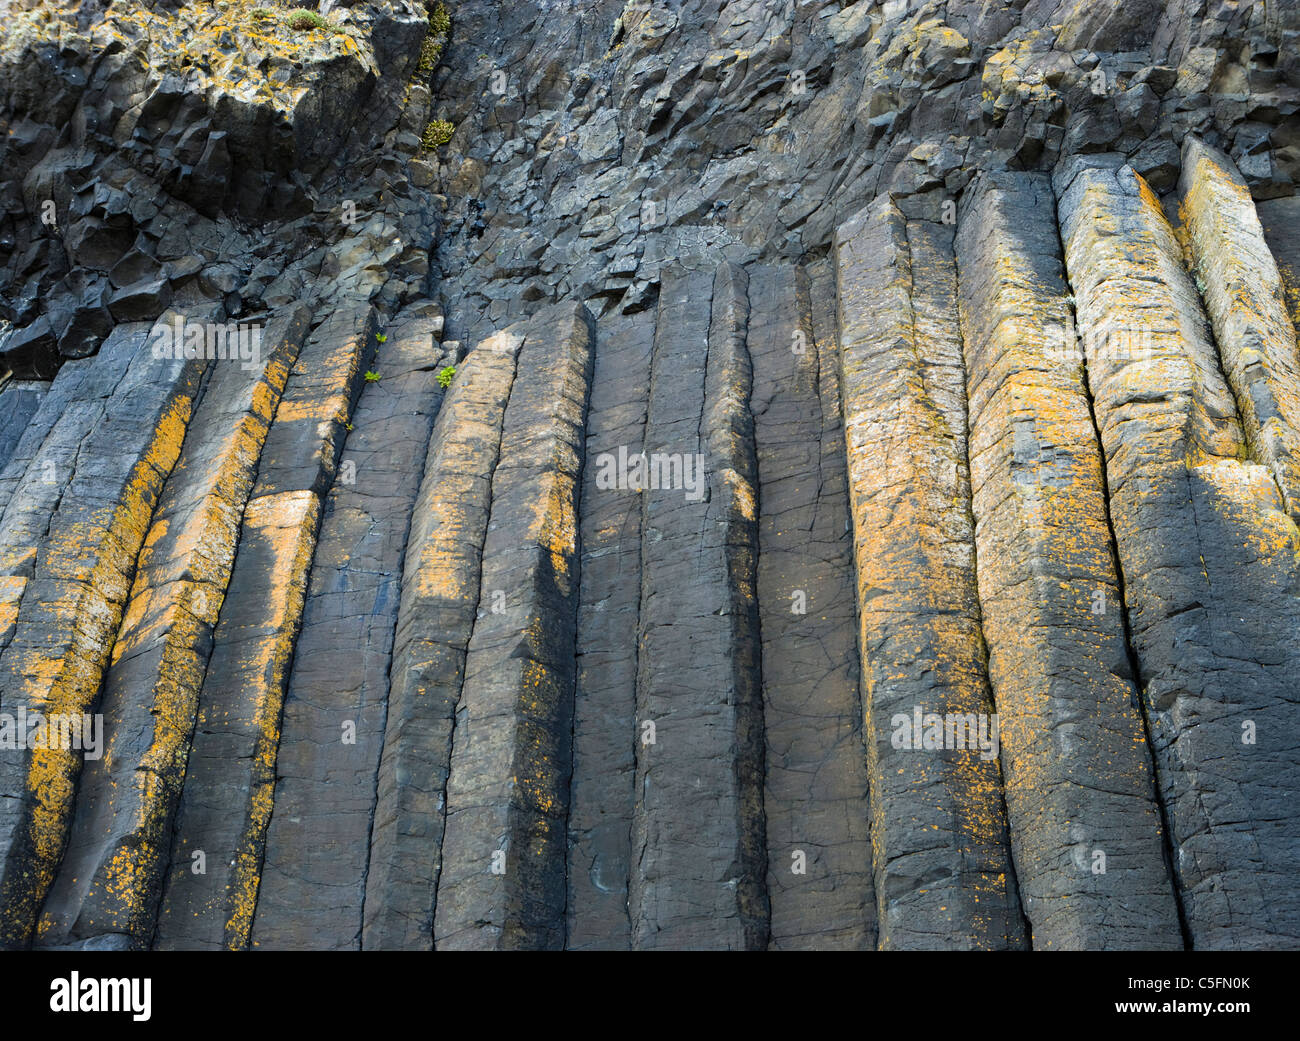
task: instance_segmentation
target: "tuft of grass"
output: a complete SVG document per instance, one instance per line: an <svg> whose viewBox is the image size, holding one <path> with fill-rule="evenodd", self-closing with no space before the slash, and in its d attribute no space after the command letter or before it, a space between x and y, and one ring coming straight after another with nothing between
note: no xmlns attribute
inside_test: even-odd
<svg viewBox="0 0 1300 1041"><path fill-rule="evenodd" d="M416 74L426 77L431 75L437 64L450 30L450 18L443 4L439 3L429 13L429 30L422 43Z"/></svg>
<svg viewBox="0 0 1300 1041"><path fill-rule="evenodd" d="M420 55L417 67L417 73L422 76L427 76L431 74L436 66L442 51L443 40L431 34L426 36L422 43Z"/></svg>
<svg viewBox="0 0 1300 1041"><path fill-rule="evenodd" d="M429 15L430 30L433 35L445 38L449 34L451 25L450 16L444 4L438 2Z"/></svg>
<svg viewBox="0 0 1300 1041"><path fill-rule="evenodd" d="M439 384L444 390L449 387L456 373L456 366L446 366L438 374L437 379Z"/></svg>
<svg viewBox="0 0 1300 1041"><path fill-rule="evenodd" d="M421 140L424 148L432 150L446 144L454 134L455 126L451 122L444 120L433 120L427 125Z"/></svg>
<svg viewBox="0 0 1300 1041"><path fill-rule="evenodd" d="M326 19L317 12L299 8L288 11L285 16L285 23L292 31L309 31L332 28Z"/></svg>

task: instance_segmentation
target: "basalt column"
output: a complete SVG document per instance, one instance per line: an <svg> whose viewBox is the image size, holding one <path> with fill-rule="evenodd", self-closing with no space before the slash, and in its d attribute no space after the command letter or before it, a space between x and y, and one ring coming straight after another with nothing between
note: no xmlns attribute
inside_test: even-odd
<svg viewBox="0 0 1300 1041"><path fill-rule="evenodd" d="M1172 859L1191 945L1205 948L1275 946L1300 937L1300 902L1291 883L1299 824L1291 792L1300 788L1300 713L1294 679L1300 672L1300 537L1285 505L1265 444L1255 459L1225 373L1233 371L1236 342L1217 352L1199 297L1163 208L1146 183L1118 157L1084 156L1062 165L1056 176L1059 218L1105 460L1110 506L1161 796L1168 816ZM1238 374L1268 383L1268 372L1248 366Z"/></svg>
<svg viewBox="0 0 1300 1041"><path fill-rule="evenodd" d="M965 397L950 228L907 220L887 197L839 227L835 243L841 377L854 541L875 884L881 948L1019 949L1025 938L1010 854L977 593L966 454Z"/></svg>
<svg viewBox="0 0 1300 1041"><path fill-rule="evenodd" d="M1010 174L984 177L968 193L957 236L963 336L968 377L971 473L980 597L992 685L998 709L1008 811L1018 878L1036 949L1180 949L1182 945L1172 884L1163 856L1162 826L1131 668L1107 511L1101 456L1066 290L1050 179L1040 175Z"/></svg>
<svg viewBox="0 0 1300 1041"><path fill-rule="evenodd" d="M762 949L769 939L762 796L763 751L759 637L755 585L757 499L752 420L747 409L752 377L746 342L749 307L744 271L729 266L667 274L658 305L644 456L635 472L642 499L641 595L637 676L636 797L632 836L634 869L629 895L633 945L640 948Z"/></svg>
<svg viewBox="0 0 1300 1041"><path fill-rule="evenodd" d="M490 518L483 546L479 609L467 648L446 793L446 822L434 925L434 945L440 949L562 948L565 930L567 832L575 672L574 644L579 583L578 505L594 334L590 316L581 305L560 304L529 321L519 351L518 368L503 421L500 455L493 477Z"/></svg>

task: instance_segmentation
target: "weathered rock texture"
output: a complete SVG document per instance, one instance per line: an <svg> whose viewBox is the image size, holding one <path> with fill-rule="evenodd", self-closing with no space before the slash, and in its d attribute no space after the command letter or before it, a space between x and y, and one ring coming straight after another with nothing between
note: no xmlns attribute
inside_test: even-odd
<svg viewBox="0 0 1300 1041"><path fill-rule="evenodd" d="M11 948L398 949L1241 949L1300 945L1300 0L855 0L339 0L312 17L250 0L0 0L0 945ZM93 749L44 723L102 721Z"/></svg>

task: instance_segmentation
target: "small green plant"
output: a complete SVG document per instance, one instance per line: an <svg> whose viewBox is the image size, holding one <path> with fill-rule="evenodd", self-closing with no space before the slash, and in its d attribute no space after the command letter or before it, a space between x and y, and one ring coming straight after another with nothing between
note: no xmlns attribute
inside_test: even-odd
<svg viewBox="0 0 1300 1041"><path fill-rule="evenodd" d="M450 31L451 23L449 14L445 6L439 1L429 15L430 32L435 36L446 37Z"/></svg>
<svg viewBox="0 0 1300 1041"><path fill-rule="evenodd" d="M376 333L375 335L378 342L382 343L386 342L387 338L387 334Z"/></svg>
<svg viewBox="0 0 1300 1041"><path fill-rule="evenodd" d="M447 143L453 135L455 128L451 122L444 120L433 120L427 125L422 138L422 143L425 149L435 149Z"/></svg>
<svg viewBox="0 0 1300 1041"><path fill-rule="evenodd" d="M364 379L368 382L377 382L383 377L377 372L369 370L364 373Z"/></svg>
<svg viewBox="0 0 1300 1041"><path fill-rule="evenodd" d="M254 19L269 19L275 17L275 13L271 9L264 7L256 7L250 13L250 17Z"/></svg>
<svg viewBox="0 0 1300 1041"><path fill-rule="evenodd" d="M429 12L428 21L429 29L422 43L417 69L417 74L424 77L431 75L437 64L450 30L450 18L444 6L440 2Z"/></svg>
<svg viewBox="0 0 1300 1041"><path fill-rule="evenodd" d="M308 31L331 28L326 19L316 12L305 9L293 9L285 14L285 24L293 31Z"/></svg>
<svg viewBox="0 0 1300 1041"><path fill-rule="evenodd" d="M456 366L446 366L438 374L437 379L439 384L444 390L449 387L456 373Z"/></svg>
<svg viewBox="0 0 1300 1041"><path fill-rule="evenodd" d="M436 65L441 53L442 41L432 35L427 35L422 43L419 59L417 65L417 73L423 77L431 74Z"/></svg>

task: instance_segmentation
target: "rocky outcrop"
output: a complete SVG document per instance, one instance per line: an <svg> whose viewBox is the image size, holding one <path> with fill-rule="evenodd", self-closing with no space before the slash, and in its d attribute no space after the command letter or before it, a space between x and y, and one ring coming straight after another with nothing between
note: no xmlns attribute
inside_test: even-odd
<svg viewBox="0 0 1300 1041"><path fill-rule="evenodd" d="M969 208L961 217L958 247L971 438L971 465L980 597L1006 771L1006 798L1027 916L1037 948L1112 947L1167 949L1182 946L1173 891L1163 859L1162 828L1129 657L1127 628L1107 506L1107 489L1087 381L1091 369L1079 364L1048 177L1012 174L986 177L969 188Z"/></svg>
<svg viewBox="0 0 1300 1041"><path fill-rule="evenodd" d="M911 222L885 197L836 231L836 261L840 362L857 580L863 708L869 775L874 873L881 948L956 946L995 949L1022 946L1024 930L1010 853L998 758L992 743L993 712L977 597L965 420L950 229L923 221Z"/></svg>
<svg viewBox="0 0 1300 1041"><path fill-rule="evenodd" d="M1059 949L1284 948L1300 942L1296 632L1300 632L1300 250L1300 4L1186 0L624 2L348 0L305 11L247 1L12 0L0 51L0 945L66 949Z"/></svg>

